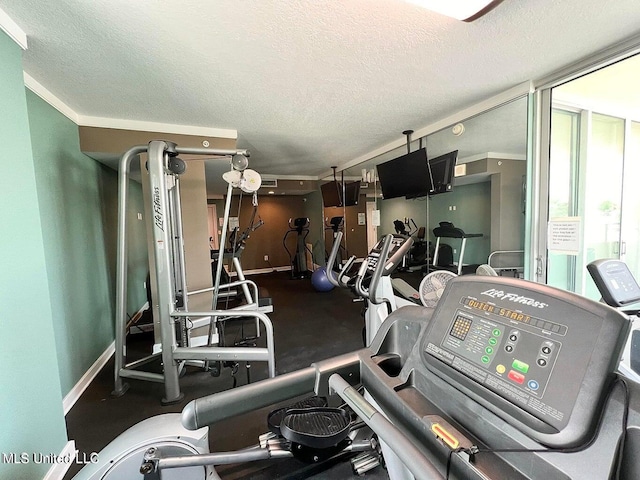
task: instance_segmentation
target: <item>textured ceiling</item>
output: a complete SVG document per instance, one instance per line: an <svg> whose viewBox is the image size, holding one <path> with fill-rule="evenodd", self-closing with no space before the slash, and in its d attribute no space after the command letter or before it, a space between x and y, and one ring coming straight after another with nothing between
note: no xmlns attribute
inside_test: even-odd
<svg viewBox="0 0 640 480"><path fill-rule="evenodd" d="M342 165L400 137L402 129L418 129L527 80L540 77L639 32L640 10L637 0L618 0L614 3L597 0L506 0L487 15L472 23L459 22L399 0L240 0L0 0L0 7L28 34L29 48L24 54L25 71L80 115L238 130L238 146L252 150L251 167L264 174L317 175L326 172L331 165Z"/></svg>

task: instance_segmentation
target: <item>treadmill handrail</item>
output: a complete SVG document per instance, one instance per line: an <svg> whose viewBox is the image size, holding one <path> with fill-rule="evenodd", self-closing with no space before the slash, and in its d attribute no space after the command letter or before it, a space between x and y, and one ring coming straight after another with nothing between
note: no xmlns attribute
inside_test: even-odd
<svg viewBox="0 0 640 480"><path fill-rule="evenodd" d="M337 373L329 376L329 387L336 392L371 429L384 441L418 480L445 480L435 466L413 443L410 439L370 403Z"/></svg>

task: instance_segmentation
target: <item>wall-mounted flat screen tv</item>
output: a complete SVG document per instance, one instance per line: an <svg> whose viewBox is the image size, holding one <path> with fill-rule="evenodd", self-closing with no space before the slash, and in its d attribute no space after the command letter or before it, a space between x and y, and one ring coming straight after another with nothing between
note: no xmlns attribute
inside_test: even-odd
<svg viewBox="0 0 640 480"><path fill-rule="evenodd" d="M429 160L428 162L432 180L429 195L451 192L453 188L454 174L458 151L456 150Z"/></svg>
<svg viewBox="0 0 640 480"><path fill-rule="evenodd" d="M353 181L355 182L345 183L345 199L344 203L346 207L350 206L357 205L359 200L360 193L361 181Z"/></svg>
<svg viewBox="0 0 640 480"><path fill-rule="evenodd" d="M425 195L430 191L430 177L427 162L427 153L425 147L415 151L378 165L377 169L384 200L403 196L410 197L415 197Z"/></svg>
<svg viewBox="0 0 640 480"><path fill-rule="evenodd" d="M321 185L321 190L323 201L324 207L338 207L342 206L342 186L340 182L335 180L328 182Z"/></svg>

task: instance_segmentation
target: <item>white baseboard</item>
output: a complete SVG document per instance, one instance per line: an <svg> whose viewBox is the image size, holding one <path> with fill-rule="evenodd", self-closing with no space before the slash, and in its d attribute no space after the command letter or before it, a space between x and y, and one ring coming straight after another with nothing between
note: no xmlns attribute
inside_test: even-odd
<svg viewBox="0 0 640 480"><path fill-rule="evenodd" d="M108 361L115 351L115 339L100 356L85 373L66 396L63 398L63 408L65 416L70 410L95 377ZM140 315L150 307L147 301L134 315Z"/></svg>
<svg viewBox="0 0 640 480"><path fill-rule="evenodd" d="M75 454L76 450L75 445L75 441L69 440L58 457L64 460L53 464L44 477L43 480L62 480L67 471L75 460Z"/></svg>
<svg viewBox="0 0 640 480"><path fill-rule="evenodd" d="M64 414L66 415L102 368L108 361L115 351L115 340L107 348L85 373L67 395L63 398L63 404Z"/></svg>

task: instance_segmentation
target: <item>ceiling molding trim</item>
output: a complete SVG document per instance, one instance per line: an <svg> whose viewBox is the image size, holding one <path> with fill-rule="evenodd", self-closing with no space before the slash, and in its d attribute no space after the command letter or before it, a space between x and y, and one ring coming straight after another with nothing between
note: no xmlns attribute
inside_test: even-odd
<svg viewBox="0 0 640 480"><path fill-rule="evenodd" d="M237 139L237 130L207 127L173 124L134 120L78 115L78 126L119 129L122 130L133 130L177 134L235 139Z"/></svg>
<svg viewBox="0 0 640 480"><path fill-rule="evenodd" d="M462 164L484 159L507 160L511 160L526 161L526 155L522 154L514 154L495 152L486 152L458 159L456 164Z"/></svg>
<svg viewBox="0 0 640 480"><path fill-rule="evenodd" d="M5 32L8 36L24 50L28 50L28 42L26 33L10 18L8 14L1 9L0 10L0 29Z"/></svg>
<svg viewBox="0 0 640 480"><path fill-rule="evenodd" d="M503 105L517 98L533 93L534 90L532 81L526 81L511 88L501 93L455 113L418 130L412 134L413 139L418 139L448 127L459 122L467 120L475 116ZM342 170L356 166L363 162L370 160L402 146L406 145L406 137L402 137L352 160L342 165L339 170ZM328 172L318 177L322 178L332 175L332 171Z"/></svg>
<svg viewBox="0 0 640 480"><path fill-rule="evenodd" d="M211 137L237 139L237 130L172 124L120 119L109 118L80 115L36 80L27 73L23 71L24 82L26 87L79 126L120 129L123 130L136 130L153 132L204 136Z"/></svg>
<svg viewBox="0 0 640 480"><path fill-rule="evenodd" d="M46 102L72 121L77 125L79 117L77 113L51 92L45 87L27 73L23 71L24 82L26 87Z"/></svg>
<svg viewBox="0 0 640 480"><path fill-rule="evenodd" d="M581 59L571 64L544 77L534 81L535 90L540 90L552 88L609 65L634 55L640 53L640 34L613 45Z"/></svg>

